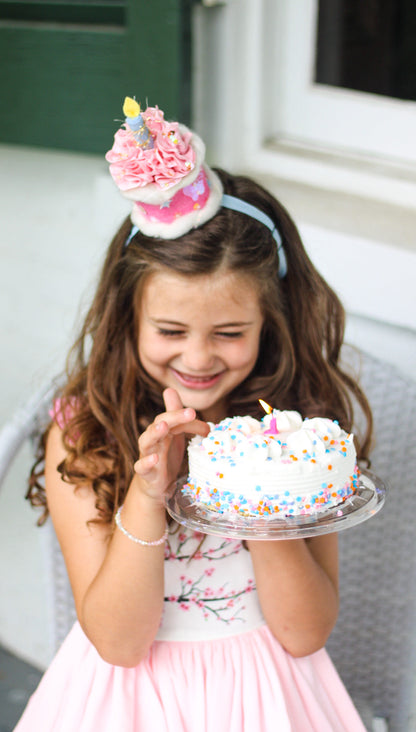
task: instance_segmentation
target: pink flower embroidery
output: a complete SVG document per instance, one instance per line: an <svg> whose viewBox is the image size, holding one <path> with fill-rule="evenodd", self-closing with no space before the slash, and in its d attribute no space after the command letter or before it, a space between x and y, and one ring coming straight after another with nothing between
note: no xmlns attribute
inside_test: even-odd
<svg viewBox="0 0 416 732"><path fill-rule="evenodd" d="M205 535L203 533L196 531L194 531L193 534L193 538L197 540L199 542L203 539Z"/></svg>
<svg viewBox="0 0 416 732"><path fill-rule="evenodd" d="M164 598L166 602L174 603L182 610L188 612L193 608L198 608L205 620L216 618L220 622L229 623L237 621L244 622L244 595L255 590L254 579L246 579L246 587L241 582L239 587L233 587L231 583L226 582L219 587L215 586L217 562L222 558L237 554L242 550L242 543L229 539L220 539L216 547L205 547L200 532L186 532L182 529L168 538L169 550L166 555L167 560L183 563L184 572L179 576L180 586L179 591ZM193 571L189 576L186 569L189 562L195 559L199 560L206 559L206 564L201 567L200 573L195 576L199 563L192 563Z"/></svg>

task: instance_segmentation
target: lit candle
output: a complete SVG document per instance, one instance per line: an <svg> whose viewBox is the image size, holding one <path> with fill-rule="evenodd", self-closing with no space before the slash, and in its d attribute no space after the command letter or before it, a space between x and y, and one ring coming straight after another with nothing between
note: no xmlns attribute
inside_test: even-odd
<svg viewBox="0 0 416 732"><path fill-rule="evenodd" d="M275 416L271 416L269 427L265 430L264 434L278 434L279 430L277 429L276 418ZM261 399L258 399L259 402L266 413L267 414L271 414L273 411L272 407L268 403Z"/></svg>

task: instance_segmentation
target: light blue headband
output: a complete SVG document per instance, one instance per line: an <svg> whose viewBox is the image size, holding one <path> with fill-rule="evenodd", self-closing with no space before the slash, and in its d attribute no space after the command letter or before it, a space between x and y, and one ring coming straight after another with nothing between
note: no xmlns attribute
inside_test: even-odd
<svg viewBox="0 0 416 732"><path fill-rule="evenodd" d="M287 262L282 240L281 236L273 220L260 209L250 204L244 200L224 193L221 200L221 206L228 209L245 214L265 225L270 231L277 244L277 248L279 255L279 266L278 275L280 279L284 278L287 273Z"/></svg>
<svg viewBox="0 0 416 732"><path fill-rule="evenodd" d="M242 213L258 221L267 227L270 231L277 244L277 248L279 256L279 266L278 275L280 279L284 278L287 273L287 262L282 240L280 234L271 218L260 209L239 198L227 194L223 194L220 205L227 209ZM140 230L138 226L133 225L129 235L125 243L126 248L134 236Z"/></svg>

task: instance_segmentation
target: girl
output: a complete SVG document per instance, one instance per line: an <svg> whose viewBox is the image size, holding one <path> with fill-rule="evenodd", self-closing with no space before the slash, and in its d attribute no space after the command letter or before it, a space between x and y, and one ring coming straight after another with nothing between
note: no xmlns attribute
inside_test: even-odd
<svg viewBox="0 0 416 732"><path fill-rule="evenodd" d="M346 430L352 427L354 399L371 420L366 398L339 366L344 320L342 306L307 257L294 224L279 202L248 178L210 170L204 165L197 138L184 128L165 123L159 109L139 113L146 126L146 142L139 138L129 115L108 156L116 183L135 200L131 221L126 220L110 245L94 300L70 359L67 383L55 405L40 457L45 469L33 470L29 498L50 513L64 554L75 600L78 619L35 693L15 730L52 732L148 732L243 732L280 730L325 732L365 730L323 647L335 623L337 612L337 541L335 533L309 539L240 542L196 533L166 522L165 499L185 470L185 439L189 435L208 433L207 421L217 421L227 416L249 414L259 417L258 396L280 409L297 409L305 416L320 415L338 419ZM164 200L160 203L157 178L161 156L170 176L173 156L177 154L174 185L160 187ZM133 176L130 153L146 181ZM158 161L149 178L148 169L157 152ZM365 457L370 429L360 448ZM45 491L37 479L44 473Z"/></svg>

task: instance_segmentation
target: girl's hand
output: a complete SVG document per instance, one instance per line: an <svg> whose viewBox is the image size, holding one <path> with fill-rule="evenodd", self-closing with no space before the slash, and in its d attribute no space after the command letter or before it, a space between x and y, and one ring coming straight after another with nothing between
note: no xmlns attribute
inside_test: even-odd
<svg viewBox="0 0 416 732"><path fill-rule="evenodd" d="M183 461L185 446L185 434L198 434L205 437L210 430L206 423L196 419L196 411L192 408L184 408L177 392L171 388L167 388L163 394L166 412L158 415L152 424L143 432L138 441L140 458L134 465L135 472L142 478L140 482L142 491L150 497L163 502L165 495L172 483L176 480Z"/></svg>

